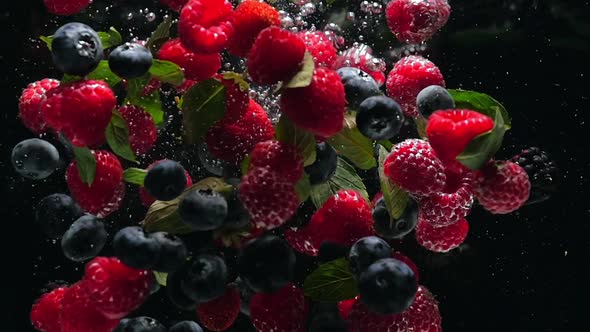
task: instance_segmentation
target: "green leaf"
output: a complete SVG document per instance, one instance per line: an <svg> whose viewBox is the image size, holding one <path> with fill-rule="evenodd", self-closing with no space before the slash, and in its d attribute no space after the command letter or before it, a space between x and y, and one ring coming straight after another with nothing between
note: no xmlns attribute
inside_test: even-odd
<svg viewBox="0 0 590 332"><path fill-rule="evenodd" d="M301 128L295 126L289 118L283 114L280 118L275 130L275 136L276 140L295 146L299 150L303 157L304 161L304 166L312 165L316 159L316 141L314 135Z"/></svg>
<svg viewBox="0 0 590 332"><path fill-rule="evenodd" d="M160 92L157 90L148 95L143 95L144 88L148 83L150 79L150 75L148 74L143 77L132 79L127 81L127 97L125 103L135 105L141 107L148 113L149 113L157 126L161 125L164 121L164 113L160 96Z"/></svg>
<svg viewBox="0 0 590 332"><path fill-rule="evenodd" d="M154 276L158 284L165 287L167 283L167 279L168 273L163 272L153 271Z"/></svg>
<svg viewBox="0 0 590 332"><path fill-rule="evenodd" d="M312 185L310 197L316 208L320 208L329 197L344 189L352 189L358 191L364 198L368 200L368 194L365 186L361 179L356 172L354 168L343 159L339 157L337 167L334 175L325 183L313 186Z"/></svg>
<svg viewBox="0 0 590 332"><path fill-rule="evenodd" d="M184 79L184 74L181 68L176 64L169 61L159 60L153 60L152 65L149 70L149 71L154 77L163 82L172 84L177 86L183 83Z"/></svg>
<svg viewBox="0 0 590 332"><path fill-rule="evenodd" d="M146 45L146 46L154 55L159 49L170 37L170 31L172 24L172 17L168 14L158 26L151 35Z"/></svg>
<svg viewBox="0 0 590 332"><path fill-rule="evenodd" d="M134 153L131 148L129 141L129 130L126 122L118 111L113 111L112 115L111 120L106 129L105 134L108 145L110 146L114 153L123 158L130 161L137 162L136 157Z"/></svg>
<svg viewBox="0 0 590 332"><path fill-rule="evenodd" d="M81 77L67 74L64 74L61 80L60 79L60 83L65 85L66 84L72 83L78 81L82 79Z"/></svg>
<svg viewBox="0 0 590 332"><path fill-rule="evenodd" d="M381 189L387 210L392 220L397 219L402 215L407 205L409 197L408 193L395 184L390 182L384 173L384 162L388 154L387 150L383 146L379 146L379 176L381 187Z"/></svg>
<svg viewBox="0 0 590 332"><path fill-rule="evenodd" d="M416 127L418 133L421 138L427 138L426 129L428 123L427 119L426 119L421 115L420 115L416 118L414 118L414 120Z"/></svg>
<svg viewBox="0 0 590 332"><path fill-rule="evenodd" d="M504 124L504 119L500 109L497 109L494 117L494 126L491 131L478 136L471 141L466 148L456 159L465 166L473 170L479 169L494 156L501 146L504 135L507 130Z"/></svg>
<svg viewBox="0 0 590 332"><path fill-rule="evenodd" d="M380 140L382 141L378 141L378 144L382 145L387 151L391 151L392 147L393 147L393 143L391 141L387 140Z"/></svg>
<svg viewBox="0 0 590 332"><path fill-rule="evenodd" d="M112 28L111 26L107 32L98 32L98 35L102 43L104 49L107 49L122 44L122 37L120 33L113 27Z"/></svg>
<svg viewBox="0 0 590 332"><path fill-rule="evenodd" d="M328 139L328 143L341 155L345 157L352 162L359 168L365 170L378 166L374 156L373 144L372 140L361 134L356 125L355 117L348 114L345 118L345 123L343 128L340 132Z"/></svg>
<svg viewBox="0 0 590 332"><path fill-rule="evenodd" d="M242 176L246 175L248 172L251 160L250 155L247 155L242 161L240 165L240 168Z"/></svg>
<svg viewBox="0 0 590 332"><path fill-rule="evenodd" d="M311 192L311 186L308 174L304 173L303 175L296 184L295 186L295 190L299 199L301 203L305 202L310 196Z"/></svg>
<svg viewBox="0 0 590 332"><path fill-rule="evenodd" d="M144 186L144 181L146 174L147 176L147 171L143 169L137 168L129 168L124 171L123 176L124 181L131 183L136 184L140 186Z"/></svg>
<svg viewBox="0 0 590 332"><path fill-rule="evenodd" d="M353 298L358 294L357 284L350 270L348 262L344 257L321 265L306 278L303 285L304 294L313 300L323 302L336 302Z"/></svg>
<svg viewBox="0 0 590 332"><path fill-rule="evenodd" d="M114 87L116 85L121 82L121 78L111 71L107 60L101 60L99 64L96 69L95 69L90 73L86 76L86 79L95 80L102 80L106 82L110 87Z"/></svg>
<svg viewBox="0 0 590 332"><path fill-rule="evenodd" d="M39 39L43 41L51 52L52 49L52 43L54 38L52 37L54 36L40 36Z"/></svg>
<svg viewBox="0 0 590 332"><path fill-rule="evenodd" d="M224 72L222 75L223 79L228 80L233 80L235 84L237 84L242 92L247 92L249 89L249 84L245 79L243 75L235 72Z"/></svg>
<svg viewBox="0 0 590 332"><path fill-rule="evenodd" d="M511 120L507 111L503 105L495 99L488 95L483 93L473 91L458 89L448 89L449 92L453 98L458 109L470 109L486 115L494 119L498 110L502 117L506 130L510 129L511 125Z"/></svg>
<svg viewBox="0 0 590 332"><path fill-rule="evenodd" d="M303 61L302 69L294 76L287 82L282 85L282 88L299 88L306 87L310 85L313 77L313 73L315 68L313 57L310 53L306 51L304 56Z"/></svg>
<svg viewBox="0 0 590 332"><path fill-rule="evenodd" d="M225 88L223 84L214 79L209 79L193 85L185 94L182 100L182 108L184 125L186 138L189 143L197 143L201 141L209 127L222 118L225 112Z"/></svg>
<svg viewBox="0 0 590 332"><path fill-rule="evenodd" d="M80 147L74 146L73 150L75 157L77 167L81 180L89 186L91 186L95 178L96 172L96 160L92 151L85 147Z"/></svg>

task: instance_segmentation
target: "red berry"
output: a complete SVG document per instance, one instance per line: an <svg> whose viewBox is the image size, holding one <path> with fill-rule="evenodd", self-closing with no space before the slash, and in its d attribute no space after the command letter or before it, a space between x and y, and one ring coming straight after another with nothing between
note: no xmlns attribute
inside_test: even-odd
<svg viewBox="0 0 590 332"><path fill-rule="evenodd" d="M214 331L225 331L234 323L240 312L240 295L235 287L228 287L224 295L206 303L199 304L196 311L200 323L209 330Z"/></svg>
<svg viewBox="0 0 590 332"><path fill-rule="evenodd" d="M145 86L143 90L141 95L144 96L148 96L160 89L162 82L160 81L156 78L151 78Z"/></svg>
<svg viewBox="0 0 590 332"><path fill-rule="evenodd" d="M78 171L77 164L75 160L71 162L66 171L66 181L72 196L81 207L86 211L100 217L105 217L118 209L125 194L125 186L122 175L123 171L121 164L115 155L107 151L92 151L96 161L96 172L94 180L90 186L81 179Z"/></svg>
<svg viewBox="0 0 590 332"><path fill-rule="evenodd" d="M99 311L95 308L95 299L88 291L86 282L81 281L67 288L64 294L62 302L62 309L60 317L61 323L61 332L111 332L119 323L119 319L110 319L106 317Z"/></svg>
<svg viewBox="0 0 590 332"><path fill-rule="evenodd" d="M307 130L316 135L327 138L332 136L339 132L343 127L346 100L345 96L344 87L338 74L331 70L319 67L315 69L311 83L308 87L287 89L283 93L280 100L281 110L298 126Z"/></svg>
<svg viewBox="0 0 590 332"><path fill-rule="evenodd" d="M316 66L331 68L336 60L337 56L337 52L332 41L324 32L318 31L304 31L299 34L299 36L304 42L308 51L312 55Z"/></svg>
<svg viewBox="0 0 590 332"><path fill-rule="evenodd" d="M181 12L180 11L188 1L189 0L160 0L160 2L167 6L171 9L177 12Z"/></svg>
<svg viewBox="0 0 590 332"><path fill-rule="evenodd" d="M336 70L343 67L354 67L362 70L370 75L377 83L380 87L385 81L385 76L384 72L387 67L382 59L376 58L372 55L372 50L369 46L362 44L352 47L341 53L341 54L335 61L332 68Z"/></svg>
<svg viewBox="0 0 590 332"><path fill-rule="evenodd" d="M47 78L30 84L24 89L19 100L19 116L23 124L34 133L37 134L43 133L46 129L46 123L41 110L41 106L45 99L48 91L59 86L60 82L57 80Z"/></svg>
<svg viewBox="0 0 590 332"><path fill-rule="evenodd" d="M79 81L57 87L47 92L47 98L41 107L43 115L49 126L56 131L62 131L69 140L76 146L98 146L105 142L105 130L111 119L112 112L116 105L116 96L105 82L101 81L87 80L89 81Z"/></svg>
<svg viewBox="0 0 590 332"><path fill-rule="evenodd" d="M195 53L203 54L218 53L223 50L233 30L232 22L233 12L232 4L226 0L189 0L187 4L182 8L178 24L178 33L183 45L190 50Z"/></svg>
<svg viewBox="0 0 590 332"><path fill-rule="evenodd" d="M43 0L44 3L48 11L53 14L67 16L76 14L88 7L92 0Z"/></svg>
<svg viewBox="0 0 590 332"><path fill-rule="evenodd" d="M338 302L338 309L340 317L344 320L347 320L350 312L352 308L355 303L359 298L359 296L357 296L351 299L345 300Z"/></svg>
<svg viewBox="0 0 590 332"><path fill-rule="evenodd" d="M467 236L469 227L468 223L464 218L448 226L436 227L426 220L420 217L417 225L415 229L416 239L419 245L433 252L447 252L457 247L464 242Z"/></svg>
<svg viewBox="0 0 590 332"><path fill-rule="evenodd" d="M228 42L227 47L229 52L236 56L242 57L246 57L260 32L266 28L272 26L280 26L280 16L277 10L269 4L255 0L246 0L236 7L234 18L234 32Z"/></svg>
<svg viewBox="0 0 590 332"><path fill-rule="evenodd" d="M393 0L387 5L386 12L387 24L398 40L403 42L420 43L430 38L441 28L445 25L450 15L450 7L447 0L429 0L425 1L405 0Z"/></svg>
<svg viewBox="0 0 590 332"><path fill-rule="evenodd" d="M268 331L279 332L306 332L307 317L309 312L309 305L305 299L303 291L292 284L288 284L276 292L272 293L257 293L252 296L250 304L250 315L254 326L258 332L264 332Z"/></svg>
<svg viewBox="0 0 590 332"><path fill-rule="evenodd" d="M418 195L429 195L443 190L445 184L446 178L443 165L436 155L428 142L418 139L408 139L394 146L384 163L384 173L392 182L411 193Z"/></svg>
<svg viewBox="0 0 590 332"><path fill-rule="evenodd" d="M272 26L261 31L254 43L248 57L247 68L253 82L264 85L270 85L282 81L288 80L298 72L302 67L305 50L305 43L295 34L277 27Z"/></svg>
<svg viewBox="0 0 590 332"><path fill-rule="evenodd" d="M153 120L149 113L146 112L140 107L132 105L127 105L118 109L120 113L127 123L129 131L129 140L131 148L136 155L143 155L155 144L157 137L157 130Z"/></svg>
<svg viewBox="0 0 590 332"><path fill-rule="evenodd" d="M44 294L33 304L30 316L31 322L35 329L44 332L61 332L61 326L60 315L63 297L66 290L66 288L57 288L49 292Z"/></svg>
<svg viewBox="0 0 590 332"><path fill-rule="evenodd" d="M274 140L268 140L257 144L250 154L250 167L267 167L272 171L278 174L279 177L290 183L295 184L297 183L303 174L303 160L299 152L294 146Z"/></svg>
<svg viewBox="0 0 590 332"><path fill-rule="evenodd" d="M139 197L142 204L144 206L149 208L156 200L154 197L149 194L145 188L145 187L141 186L140 188L139 186ZM191 177L188 171L185 170L186 180L186 186L187 188L193 185L193 182ZM158 163L163 161L167 159L161 159L163 160L158 160L150 164L146 169L147 170L151 169L152 167Z"/></svg>
<svg viewBox="0 0 590 332"><path fill-rule="evenodd" d="M190 80L201 81L212 77L221 67L221 57L219 53L201 54L195 53L185 48L179 39L172 39L163 44L157 55L158 59L169 61L175 63L183 69L186 79Z"/></svg>
<svg viewBox="0 0 590 332"><path fill-rule="evenodd" d="M502 161L495 163L491 162L482 169L481 175L478 186L476 186L475 194L479 202L485 209L494 214L506 214L514 211L521 207L528 200L530 192L531 184L528 176L525 170L519 165L509 161Z"/></svg>
<svg viewBox="0 0 590 332"><path fill-rule="evenodd" d="M256 108L257 111L264 110L258 104L251 102L248 93L249 92L248 88L233 78L226 78L222 75L217 75L216 78L225 86L225 95L226 109L222 121L227 122L225 123L235 122L244 117L245 114L252 110L248 108Z"/></svg>
<svg viewBox="0 0 590 332"><path fill-rule="evenodd" d="M445 87L445 81L440 71L436 65L430 61L420 56L410 55L398 61L388 75L386 85L388 96L395 100L401 105L405 115L414 118L419 115L416 104L416 98L420 91L431 85L437 85Z"/></svg>

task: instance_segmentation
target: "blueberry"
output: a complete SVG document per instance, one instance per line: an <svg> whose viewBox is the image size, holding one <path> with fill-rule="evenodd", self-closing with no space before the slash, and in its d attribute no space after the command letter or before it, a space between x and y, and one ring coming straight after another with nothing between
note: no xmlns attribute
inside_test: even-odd
<svg viewBox="0 0 590 332"><path fill-rule="evenodd" d="M197 305L196 301L195 301L187 296L181 285L182 281L185 277L187 272L186 265L180 269L167 275L166 284L166 292L170 302L178 308L183 310L190 311L195 309Z"/></svg>
<svg viewBox="0 0 590 332"><path fill-rule="evenodd" d="M179 196L184 191L187 182L184 168L177 162L169 160L163 160L149 169L144 180L144 186L148 193L158 200L165 201L171 200Z"/></svg>
<svg viewBox="0 0 590 332"><path fill-rule="evenodd" d="M402 126L404 119L401 108L398 103L389 97L381 96L375 96L365 99L360 105L356 117L356 123L360 132L367 137L373 140L384 140L389 139L398 134Z"/></svg>
<svg viewBox="0 0 590 332"><path fill-rule="evenodd" d="M305 171L309 176L310 183L313 185L324 183L328 181L334 174L336 170L337 164L337 154L333 147L331 147L328 143L323 142L316 145L316 159L313 164L305 167Z"/></svg>
<svg viewBox="0 0 590 332"><path fill-rule="evenodd" d="M34 138L22 141L15 146L12 151L12 164L16 171L22 176L34 180L46 178L52 174L58 166L60 157L57 149L50 143L44 140Z"/></svg>
<svg viewBox="0 0 590 332"><path fill-rule="evenodd" d="M61 237L78 218L82 216L84 212L76 202L68 195L55 193L45 197L37 205L35 213L35 218L44 233L51 238L57 239Z"/></svg>
<svg viewBox="0 0 590 332"><path fill-rule="evenodd" d="M203 330L200 325L193 321L182 321L172 326L168 331L169 332L203 332Z"/></svg>
<svg viewBox="0 0 590 332"><path fill-rule="evenodd" d="M357 110L362 101L369 97L381 94L377 83L369 74L357 68L351 67L344 67L337 70L338 75L339 75L344 86L348 109Z"/></svg>
<svg viewBox="0 0 590 332"><path fill-rule="evenodd" d="M155 319L150 317L144 316L129 318L123 318L113 332L166 332L166 328L160 323Z"/></svg>
<svg viewBox="0 0 590 332"><path fill-rule="evenodd" d="M56 31L53 37L52 46L52 56L55 66L61 71L67 74L80 76L84 76L93 71L98 65L103 56L103 45L97 33L90 27L81 23L74 22L65 24Z"/></svg>
<svg viewBox="0 0 590 332"><path fill-rule="evenodd" d="M107 233L104 225L95 215L84 215L74 222L69 229L65 233L62 238L61 244L64 255L69 259L75 261L84 261L94 257L101 251L105 244L107 239Z"/></svg>
<svg viewBox="0 0 590 332"><path fill-rule="evenodd" d="M358 284L361 301L372 311L383 315L399 313L407 309L413 302L418 286L414 273L410 267L404 263L396 259L390 258L385 258L377 261L369 266L366 271L361 274Z"/></svg>
<svg viewBox="0 0 590 332"><path fill-rule="evenodd" d="M147 73L152 65L153 58L151 52L145 47L136 43L126 43L117 47L110 53L108 61L109 61L109 66L112 72L125 79L131 79L140 77Z"/></svg>
<svg viewBox="0 0 590 332"><path fill-rule="evenodd" d="M113 240L113 247L115 256L121 260L125 264L131 267L139 269L148 269L153 267L158 262L160 250L161 249L160 242L154 238L146 236L142 228L135 226L129 226L118 231Z"/></svg>
<svg viewBox="0 0 590 332"><path fill-rule="evenodd" d="M286 241L276 236L266 234L249 242L240 253L238 257L238 270L241 277L250 288L257 292L273 292L285 286L288 282L292 280L294 273L295 255L292 249Z"/></svg>
<svg viewBox="0 0 590 332"><path fill-rule="evenodd" d="M159 244L159 248L160 248L157 262L152 268L153 270L161 272L172 272L180 268L185 263L188 254L187 249L183 241L175 235L163 232L157 232L148 235L148 238L155 239Z"/></svg>
<svg viewBox="0 0 590 332"><path fill-rule="evenodd" d="M418 205L414 198L409 197L406 207L403 213L399 218L395 219L390 218L390 214L387 210L385 202L383 198L380 198L375 205L373 211L374 229L379 236L389 239L401 239L415 228L418 218Z"/></svg>
<svg viewBox="0 0 590 332"><path fill-rule="evenodd" d="M455 109L455 104L453 99L449 92L444 88L440 86L436 85L432 85L421 90L417 96L417 107L422 116L429 117L434 111L439 110Z"/></svg>
<svg viewBox="0 0 590 332"><path fill-rule="evenodd" d="M347 256L349 252L349 247L336 243L327 241L323 241L320 246L318 254L318 261L321 263L329 262L330 261Z"/></svg>
<svg viewBox="0 0 590 332"><path fill-rule="evenodd" d="M250 222L249 214L241 202L238 196L237 191L234 192L227 201L227 215L223 222L222 228L229 230L240 230L244 229L249 226Z"/></svg>
<svg viewBox="0 0 590 332"><path fill-rule="evenodd" d="M227 203L223 196L216 192L211 190L193 190L182 196L178 208L178 212L183 222L191 226L194 230L201 231L214 230L220 227L227 216L228 210Z"/></svg>
<svg viewBox="0 0 590 332"><path fill-rule="evenodd" d="M369 236L360 239L353 244L350 250L348 257L351 272L356 276L358 276L362 273L372 264L379 259L391 257L392 253L392 250L389 244L384 240L375 236Z"/></svg>
<svg viewBox="0 0 590 332"><path fill-rule="evenodd" d="M187 296L197 302L208 302L224 294L226 287L228 276L228 271L224 260L219 256L208 254L201 254L193 257L187 268L186 273L181 283L182 288Z"/></svg>

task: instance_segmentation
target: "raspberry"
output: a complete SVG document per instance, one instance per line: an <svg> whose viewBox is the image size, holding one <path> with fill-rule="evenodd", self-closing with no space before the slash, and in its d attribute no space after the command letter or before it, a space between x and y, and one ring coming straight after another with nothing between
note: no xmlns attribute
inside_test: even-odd
<svg viewBox="0 0 590 332"><path fill-rule="evenodd" d="M51 128L57 131L62 131L67 138L76 146L98 146L105 142L105 130L111 119L112 111L116 105L116 96L105 82L101 81L87 80L89 81L79 81L65 85L61 85L47 92L47 98L41 107L43 116Z"/></svg>
<svg viewBox="0 0 590 332"><path fill-rule="evenodd" d="M221 67L221 57L219 53L203 54L194 53L184 47L180 40L181 39L171 39L162 45L157 55L158 59L169 61L175 63L183 69L186 79L189 80L201 81L212 77Z"/></svg>
<svg viewBox="0 0 590 332"><path fill-rule="evenodd" d="M305 44L296 34L274 26L262 30L256 39L249 54L247 64L247 68L253 82L263 85L270 85L282 81L287 81L301 69L305 51Z"/></svg>
<svg viewBox="0 0 590 332"><path fill-rule="evenodd" d="M522 151L517 155L512 158L512 162L516 163L524 169L529 177L531 184L531 191L527 204L531 204L544 201L550 198L551 194L556 192L561 179L560 172L555 162L551 159L547 153L536 147L532 147Z"/></svg>
<svg viewBox="0 0 590 332"><path fill-rule="evenodd" d="M87 263L83 281L95 307L108 318L117 319L124 317L132 311L139 307L147 298L150 294L150 289L154 281L152 272L145 270L140 270L131 268L120 262L117 258L103 257L98 257Z"/></svg>
<svg viewBox="0 0 590 332"><path fill-rule="evenodd" d="M143 155L154 145L157 138L157 130L155 125L151 116L140 107L131 105L120 107L119 110L120 113L127 123L129 130L129 140L131 148L136 155Z"/></svg>
<svg viewBox="0 0 590 332"><path fill-rule="evenodd" d="M303 174L303 160L299 152L294 146L274 140L270 140L268 141L260 142L255 146L250 155L250 167L267 167L272 171L277 173L279 177L290 183L295 184L297 183Z"/></svg>
<svg viewBox="0 0 590 332"><path fill-rule="evenodd" d="M139 189L139 197L142 204L144 206L149 208L156 200L153 196L149 194L145 188L145 187L141 186ZM191 177L189 173L185 169L186 181L186 186L187 188L193 185L193 182ZM167 159L163 159L154 162L147 167L146 170L148 170L156 164L165 160Z"/></svg>
<svg viewBox="0 0 590 332"><path fill-rule="evenodd" d="M160 0L161 3L167 6L171 9L177 12L181 12L180 11L188 1L189 0Z"/></svg>
<svg viewBox="0 0 590 332"><path fill-rule="evenodd" d="M413 304L405 311L399 314L385 315L370 312L363 303L359 300L354 303L348 317L349 325L349 331L377 331L400 332L419 331L438 332L442 332L441 320L441 316L438 308L438 304L431 293L424 286L419 286Z"/></svg>
<svg viewBox="0 0 590 332"><path fill-rule="evenodd" d="M332 42L328 36L324 32L318 31L304 31L299 34L299 36L304 42L308 50L313 57L315 65L320 67L324 67L331 68L336 60L337 56L337 52Z"/></svg>
<svg viewBox="0 0 590 332"><path fill-rule="evenodd" d="M343 127L346 100L344 88L339 75L334 71L321 67L315 69L311 83L308 87L288 89L284 91L280 99L280 105L281 109L296 125L309 131L316 135L327 138L332 136L339 132Z"/></svg>
<svg viewBox="0 0 590 332"><path fill-rule="evenodd" d="M77 167L77 163L75 160L71 162L66 171L66 181L71 194L78 204L86 211L100 217L105 217L118 209L125 194L125 185L122 180L123 169L119 161L115 155L107 151L93 151L96 162L96 174L94 180L90 186L81 180Z"/></svg>
<svg viewBox="0 0 590 332"><path fill-rule="evenodd" d="M426 131L429 142L441 160L445 162L454 161L457 156L462 153L472 139L493 129L494 123L491 118L483 114L469 110L440 110L435 112L429 117Z"/></svg>
<svg viewBox="0 0 590 332"><path fill-rule="evenodd" d="M197 308L197 316L200 323L209 330L214 331L225 331L233 324L240 312L240 306L241 302L239 293L235 287L228 287L224 295L213 300L212 301L200 304Z"/></svg>
<svg viewBox="0 0 590 332"><path fill-rule="evenodd" d="M59 86L61 83L57 80L47 78L30 84L24 89L19 100L19 116L24 126L36 134L42 134L46 129L46 124L41 110L41 106L45 99L48 91Z"/></svg>
<svg viewBox="0 0 590 332"><path fill-rule="evenodd" d="M410 0L393 0L386 6L386 17L388 26L398 40L405 42L417 43L421 43L432 37L437 31L445 25L450 15L450 7L447 0L424 0L420 1Z"/></svg>
<svg viewBox="0 0 590 332"><path fill-rule="evenodd" d="M216 75L216 78L225 86L225 95L226 109L222 121L229 123L230 122L235 122L244 117L244 115L248 112L250 107L255 108L259 111L262 109L263 113L265 111L257 104L252 105L248 94L248 90L240 85L236 80L229 78L223 78L223 75Z"/></svg>
<svg viewBox="0 0 590 332"><path fill-rule="evenodd" d="M277 173L266 167L258 167L250 169L247 175L243 177L239 187L239 196L244 206L248 211L250 215L252 223L258 228L273 229L282 225L294 214L300 204L299 199L294 189L293 184L288 182Z"/></svg>
<svg viewBox="0 0 590 332"><path fill-rule="evenodd" d="M50 292L43 294L33 305L30 316L31 321L35 329L44 332L61 332L61 323L59 318L64 294L66 292L66 288L56 288Z"/></svg>
<svg viewBox="0 0 590 332"><path fill-rule="evenodd" d="M479 202L485 209L494 214L506 214L514 211L521 207L528 200L530 192L531 186L528 175L524 169L519 165L509 161L501 161L496 163L491 162L482 169L479 185L475 189L475 194Z"/></svg>
<svg viewBox="0 0 590 332"><path fill-rule="evenodd" d="M280 16L277 10L269 4L255 0L246 0L236 7L234 18L234 32L228 41L227 48L229 52L238 57L246 57L248 54L256 38L262 30L271 26L280 26Z"/></svg>
<svg viewBox="0 0 590 332"><path fill-rule="evenodd" d="M95 300L88 291L86 282L82 281L69 287L65 292L63 296L61 313L60 317L61 323L61 332L111 332L119 323L119 319L110 319L106 317L99 311L95 308Z"/></svg>
<svg viewBox="0 0 590 332"><path fill-rule="evenodd" d="M394 146L384 163L384 173L392 182L411 193L418 195L429 195L443 190L446 181L446 177L443 165L436 155L428 142L418 139L408 139Z"/></svg>
<svg viewBox="0 0 590 332"><path fill-rule="evenodd" d="M309 305L305 299L303 291L292 284L291 283L274 293L257 293L252 296L250 304L250 315L253 324L257 331L290 332L302 332L306 331L306 326L309 309Z"/></svg>
<svg viewBox="0 0 590 332"><path fill-rule="evenodd" d="M338 302L338 309L340 317L344 320L347 320L350 312L352 308L355 303L359 298L359 296L356 296L356 297Z"/></svg>
<svg viewBox="0 0 590 332"><path fill-rule="evenodd" d="M436 65L430 61L420 56L410 55L398 61L388 75L386 85L387 95L398 102L401 105L405 115L414 118L419 115L416 103L416 98L420 91L429 86L434 85L445 87L445 81L440 71Z"/></svg>
<svg viewBox="0 0 590 332"><path fill-rule="evenodd" d="M80 12L89 6L92 0L43 0L44 3L48 11L53 14L58 15L67 16L76 14Z"/></svg>
<svg viewBox="0 0 590 332"><path fill-rule="evenodd" d="M368 46L364 44L359 44L361 45L351 47L343 52L334 62L332 68L336 70L343 67L355 67L367 73L376 81L379 86L382 86L385 81L385 75L384 73L386 66L383 60L376 58L372 55L372 49Z"/></svg>
<svg viewBox="0 0 590 332"><path fill-rule="evenodd" d="M178 24L178 33L183 45L190 50L195 53L203 54L218 53L223 50L233 30L232 22L233 10L232 4L226 0L189 0L187 4L182 8Z"/></svg>
<svg viewBox="0 0 590 332"><path fill-rule="evenodd" d="M416 228L416 239L419 245L433 252L447 252L457 247L464 242L467 236L469 227L468 223L466 219L462 219L450 225L440 227L436 227L426 220L427 219L420 218Z"/></svg>

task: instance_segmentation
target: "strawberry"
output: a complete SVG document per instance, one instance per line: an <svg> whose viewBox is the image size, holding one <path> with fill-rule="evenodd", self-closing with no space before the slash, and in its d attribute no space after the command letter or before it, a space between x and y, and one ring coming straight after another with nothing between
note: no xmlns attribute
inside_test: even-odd
<svg viewBox="0 0 590 332"><path fill-rule="evenodd" d="M58 80L46 78L46 79L31 83L23 91L19 99L19 117L24 125L35 134L40 134L47 130L47 126L41 110L41 106L45 99L48 91L59 86L61 84Z"/></svg>
<svg viewBox="0 0 590 332"><path fill-rule="evenodd" d="M62 301L67 288L60 287L42 295L33 305L30 315L31 322L35 329L44 332L61 332L61 327L60 314L62 306Z"/></svg>
<svg viewBox="0 0 590 332"><path fill-rule="evenodd" d="M186 79L189 80L201 81L212 77L221 67L221 57L220 53L202 54L192 52L183 46L179 38L168 40L158 51L158 59L169 61L175 63L183 69Z"/></svg>
<svg viewBox="0 0 590 332"><path fill-rule="evenodd" d="M497 162L491 162L484 167L478 180L479 182L476 187L475 194L479 202L485 209L494 214L506 214L515 211L525 204L528 199L530 194L531 184L528 176L525 170L517 164L510 161L501 161Z"/></svg>
<svg viewBox="0 0 590 332"><path fill-rule="evenodd" d="M206 329L213 331L223 331L228 329L235 321L240 311L240 304L241 302L239 293L235 287L228 287L224 295L206 303L199 304L196 310L199 321Z"/></svg>
<svg viewBox="0 0 590 332"><path fill-rule="evenodd" d="M48 11L53 14L58 15L67 16L76 14L80 12L89 6L92 0L43 0L44 3Z"/></svg>
<svg viewBox="0 0 590 332"><path fill-rule="evenodd" d="M233 16L233 8L231 3L226 0L189 0L185 6L181 9L178 25L178 34L183 45L194 53L204 54L219 53L225 46L233 30L232 20Z"/></svg>
<svg viewBox="0 0 590 332"><path fill-rule="evenodd" d="M303 291L292 284L288 284L276 292L272 293L257 293L252 296L250 304L250 315L254 326L258 332L265 332L269 331L278 332L302 332L306 331L307 318L309 311L309 306L304 297Z"/></svg>
<svg viewBox="0 0 590 332"><path fill-rule="evenodd" d="M150 207L156 200L153 196L148 193L146 189L142 186L139 189L139 197L141 202L143 206L148 207ZM186 181L186 186L187 188L193 185L193 182L191 177L189 173L185 169ZM154 162L147 167L146 170L148 170L156 164L166 159L162 159Z"/></svg>
<svg viewBox="0 0 590 332"><path fill-rule="evenodd" d="M149 113L146 112L140 107L132 105L129 105L119 108L119 112L126 122L129 130L129 141L131 148L136 155L143 155L155 144L157 137L157 129L153 120Z"/></svg>
<svg viewBox="0 0 590 332"><path fill-rule="evenodd" d="M257 144L250 154L250 167L268 167L272 172L276 172L279 176L289 183L296 184L303 174L303 160L299 152L294 146L274 140L268 140Z"/></svg>
<svg viewBox="0 0 590 332"><path fill-rule="evenodd" d="M111 319L104 316L95 306L95 300L92 295L88 292L87 282L81 281L67 288L63 296L61 315L60 314L61 326L61 332L111 332L119 323L119 319Z"/></svg>
<svg viewBox="0 0 590 332"><path fill-rule="evenodd" d="M256 38L261 31L270 26L280 26L280 16L278 11L269 4L255 0L246 0L237 6L234 16L234 32L228 42L227 47L229 52L236 56L243 57L247 56Z"/></svg>
<svg viewBox="0 0 590 332"><path fill-rule="evenodd" d="M447 0L431 0L425 1L403 0L394 0L389 2L386 8L386 14L387 24L398 40L403 42L420 43L430 38L441 28L445 25L450 15L450 7Z"/></svg>
<svg viewBox="0 0 590 332"><path fill-rule="evenodd" d="M188 1L189 0L160 0L161 3L167 6L171 9L177 12L179 12Z"/></svg>
<svg viewBox="0 0 590 332"><path fill-rule="evenodd" d="M304 41L308 52L313 56L315 66L331 68L336 60L337 56L337 52L331 39L322 31L304 31L299 33L299 37Z"/></svg>
<svg viewBox="0 0 590 332"><path fill-rule="evenodd" d="M432 224L423 218L419 218L418 224L415 229L416 239L419 245L433 252L447 252L457 247L464 242L467 236L469 227L468 222L464 219L459 220L459 221L447 226L437 227L432 226Z"/></svg>

